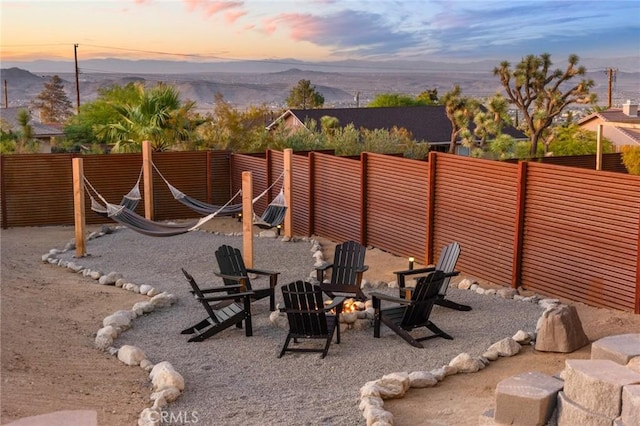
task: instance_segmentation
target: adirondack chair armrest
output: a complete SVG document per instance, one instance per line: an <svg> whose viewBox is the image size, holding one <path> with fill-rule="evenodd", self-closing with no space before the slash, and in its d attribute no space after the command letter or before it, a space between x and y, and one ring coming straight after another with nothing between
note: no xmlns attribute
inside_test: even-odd
<svg viewBox="0 0 640 426"><path fill-rule="evenodd" d="M334 298L330 304L325 306L323 310L328 311L338 307L342 305L346 299L347 298L343 296L339 296Z"/></svg>
<svg viewBox="0 0 640 426"><path fill-rule="evenodd" d="M435 266L430 266L428 267L421 268L415 269L411 269L399 271L394 271L394 274L399 277L402 276L402 277L411 275L420 274L431 272L435 271Z"/></svg>
<svg viewBox="0 0 640 426"><path fill-rule="evenodd" d="M226 285L222 287L214 287L205 289L201 289L200 292L203 294L215 293L220 292L225 292L231 290L240 290L244 287L243 286L239 284L237 285ZM192 294L196 294L194 290L190 290L191 295Z"/></svg>
<svg viewBox="0 0 640 426"><path fill-rule="evenodd" d="M279 272L265 270L255 269L247 269L246 268L247 272L254 273L260 275L266 275L270 276L274 275L278 275L281 273Z"/></svg>
<svg viewBox="0 0 640 426"><path fill-rule="evenodd" d="M316 270L316 277L317 279L321 284L324 280L324 275L325 271L333 267L335 265L332 263L328 263L321 266L315 268Z"/></svg>
<svg viewBox="0 0 640 426"><path fill-rule="evenodd" d="M234 300L243 297L249 297L254 295L254 293L252 292L238 292L240 293L236 293L216 296L210 296L203 298L199 298L197 299L203 301L207 302L211 302L227 300Z"/></svg>
<svg viewBox="0 0 640 426"><path fill-rule="evenodd" d="M276 287L278 278L280 272L256 269L247 269L247 272L252 273L259 275L268 276L269 278L269 282L270 288L274 289Z"/></svg>
<svg viewBox="0 0 640 426"><path fill-rule="evenodd" d="M214 272L215 275L221 278L226 279L227 279L239 282L244 281L249 279L247 276L231 275Z"/></svg>
<svg viewBox="0 0 640 426"><path fill-rule="evenodd" d="M376 305L380 307L380 301L383 300L400 304L407 305L412 304L411 300L393 296L388 295L383 293L374 292L369 295L372 297L372 301L375 309Z"/></svg>

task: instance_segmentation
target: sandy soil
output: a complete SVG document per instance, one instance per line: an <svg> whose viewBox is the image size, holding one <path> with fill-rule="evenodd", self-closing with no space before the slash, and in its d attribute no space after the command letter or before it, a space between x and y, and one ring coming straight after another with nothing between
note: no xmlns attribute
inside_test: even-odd
<svg viewBox="0 0 640 426"><path fill-rule="evenodd" d="M117 288L90 284L91 280L58 267L41 263L41 255L53 248L60 248L75 235L72 227L47 227L43 228L16 228L1 231L0 237L2 266L0 287L1 295L1 412L0 423L4 424L20 418L64 409L88 409L97 410L99 425L134 425L140 411L149 405L150 384L146 373L138 367L127 367L115 358L93 348L93 339L104 317L120 309L127 309L143 298ZM386 402L384 407L395 415L395 425L477 425L479 416L493 404L495 386L502 379L525 371L539 371L553 374L562 370L565 358L589 358L588 346L570 354L539 353L528 347L512 358L502 358L477 373L451 376L434 388L418 390L413 389L402 399ZM576 303L585 331L592 341L608 335L635 332L640 329L640 315L589 307ZM375 249L367 252L367 280L394 280L392 271L406 268L406 260ZM209 227L224 232L239 229L239 224L233 220L215 219ZM325 257L330 258L332 250L330 242L322 241L326 249Z"/></svg>

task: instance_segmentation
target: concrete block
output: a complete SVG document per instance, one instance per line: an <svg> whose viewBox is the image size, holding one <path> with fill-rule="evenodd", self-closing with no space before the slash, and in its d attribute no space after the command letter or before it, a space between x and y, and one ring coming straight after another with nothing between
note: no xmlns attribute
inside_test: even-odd
<svg viewBox="0 0 640 426"><path fill-rule="evenodd" d="M591 359L607 359L622 365L626 365L633 358L640 355L640 334L623 334L621 335L607 336L592 343L591 352Z"/></svg>
<svg viewBox="0 0 640 426"><path fill-rule="evenodd" d="M564 392L567 398L583 407L588 411L602 415L612 420L621 414L622 396L622 388L627 385L640 384L640 375L610 360L592 360L570 359L565 361L565 369L563 375L565 381L564 386Z"/></svg>
<svg viewBox="0 0 640 426"><path fill-rule="evenodd" d="M528 372L504 379L496 386L496 405L494 419L497 424L515 424L524 426L531 425L544 425L549 419L554 411L558 392L563 389L563 382L545 374L537 372Z"/></svg>
<svg viewBox="0 0 640 426"><path fill-rule="evenodd" d="M622 411L621 416L622 424L627 425L640 425L640 385L628 385L623 387L622 396Z"/></svg>
<svg viewBox="0 0 640 426"><path fill-rule="evenodd" d="M557 426L611 426L615 418L605 416L590 411L568 398L564 392L559 392L558 397L558 413Z"/></svg>

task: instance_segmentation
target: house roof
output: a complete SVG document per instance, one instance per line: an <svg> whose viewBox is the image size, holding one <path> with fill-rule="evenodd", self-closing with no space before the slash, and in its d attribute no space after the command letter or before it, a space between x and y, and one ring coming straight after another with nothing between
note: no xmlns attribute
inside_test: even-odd
<svg viewBox="0 0 640 426"><path fill-rule="evenodd" d="M320 123L322 116L329 116L337 118L341 127L352 123L356 128L377 129L392 129L394 126L408 130L416 140L422 140L433 144L450 142L452 126L447 116L443 105L436 105L432 106L375 107L323 109L292 109L288 110L267 127L274 128L281 121L290 116L294 116L303 124L311 120ZM518 139L527 139L526 135L512 126L508 126L502 132Z"/></svg>
<svg viewBox="0 0 640 426"><path fill-rule="evenodd" d="M35 120L32 115L29 123L32 128L34 138L59 137L64 135L61 125L53 124L45 124ZM18 121L18 112L21 110L26 110L30 112L29 107L11 107L0 109L0 119L8 124L12 130L20 129L20 125Z"/></svg>
<svg viewBox="0 0 640 426"><path fill-rule="evenodd" d="M595 112L578 121L578 125L582 125L590 121L599 119L605 122L633 124L640 124L640 115L632 116L625 114L621 108L613 108ZM640 130L636 129L620 127L613 125L618 131L624 134L637 144L640 144Z"/></svg>

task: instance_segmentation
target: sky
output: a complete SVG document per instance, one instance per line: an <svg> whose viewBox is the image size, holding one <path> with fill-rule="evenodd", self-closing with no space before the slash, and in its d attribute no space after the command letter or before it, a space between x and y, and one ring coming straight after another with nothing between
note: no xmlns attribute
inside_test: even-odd
<svg viewBox="0 0 640 426"><path fill-rule="evenodd" d="M182 60L208 62L218 60L266 60L293 59L306 61L369 60L425 60L459 62L482 60L518 60L529 54L550 53L554 59L576 53L580 58L596 58L640 56L640 0L553 0L469 1L451 0L107 0L100 1L26 0L0 0L0 61L47 59L74 60L74 43L81 59L106 58Z"/></svg>

